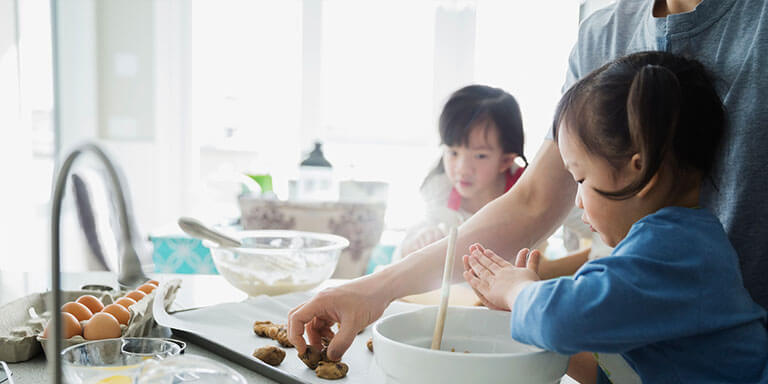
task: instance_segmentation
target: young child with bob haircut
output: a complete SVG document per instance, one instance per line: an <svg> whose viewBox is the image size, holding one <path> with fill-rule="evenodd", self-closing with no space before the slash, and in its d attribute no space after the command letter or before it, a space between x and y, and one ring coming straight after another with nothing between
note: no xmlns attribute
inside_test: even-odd
<svg viewBox="0 0 768 384"><path fill-rule="evenodd" d="M524 143L523 124L519 107L514 97L502 89L481 85L468 85L452 93L441 111L438 127L443 153L441 159L422 183L420 191L426 206L426 217L409 229L396 256L403 257L444 237L449 227L458 226L485 205L510 189L521 176L527 164L523 151Z"/></svg>
<svg viewBox="0 0 768 384"><path fill-rule="evenodd" d="M575 205L584 209L583 221L609 245L616 247L610 256L587 262L571 277L540 282L537 274L540 252L522 249L512 264L477 243L470 247L470 255L464 255L464 277L489 307L511 311L511 334L516 340L568 355L582 351L621 354L644 383L768 383L768 339L765 310L752 299L744 286L737 255L720 221L709 211L698 206L701 184L713 182L708 176L725 128L725 111L707 72L699 62L666 52L641 52L612 61L582 78L562 96L554 121L554 138L566 168L578 184Z"/></svg>

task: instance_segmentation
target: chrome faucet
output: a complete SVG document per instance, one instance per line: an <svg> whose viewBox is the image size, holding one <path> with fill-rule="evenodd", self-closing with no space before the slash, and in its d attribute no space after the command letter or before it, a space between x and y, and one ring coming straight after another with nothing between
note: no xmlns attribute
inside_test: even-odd
<svg viewBox="0 0 768 384"><path fill-rule="evenodd" d="M118 285L124 289L132 289L144 283L147 279L142 270L138 252L145 249L140 245L141 240L133 224L133 219L130 213L129 201L121 183L120 175L115 165L100 147L92 143L85 143L72 150L61 164L55 182L52 197L51 236L52 294L52 308L60 308L62 304L60 295L61 291L60 278L61 261L60 248L60 221L62 201L70 171L74 162L81 154L89 152L94 154L104 165L110 180L114 195L120 227L120 235L118 241ZM60 383L62 375L61 366L61 356L62 342L59 336L60 332L61 314L59 310L51 310L53 325L49 340L52 344L54 355L49 355L49 360L53 360L53 378L55 383Z"/></svg>

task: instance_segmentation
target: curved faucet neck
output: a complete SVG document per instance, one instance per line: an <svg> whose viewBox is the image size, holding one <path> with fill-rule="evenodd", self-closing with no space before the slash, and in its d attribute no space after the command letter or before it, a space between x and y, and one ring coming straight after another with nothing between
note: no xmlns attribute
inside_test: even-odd
<svg viewBox="0 0 768 384"><path fill-rule="evenodd" d="M73 164L80 155L87 152L93 153L105 166L114 193L120 227L120 234L118 244L118 283L121 288L134 288L146 281L148 277L142 272L141 264L137 249L143 249L138 242L140 241L134 228L128 199L120 179L120 174L114 164L102 149L94 143L85 143L72 150L66 157L59 168L52 193L51 241L52 287L52 308L58 308L62 307L60 278L61 266L60 237L60 228L61 206L68 178ZM60 311L52 310L52 323L50 339L53 343L54 358L59 362L54 365L54 378L61 375L60 353L62 349L62 341L60 337L61 316Z"/></svg>

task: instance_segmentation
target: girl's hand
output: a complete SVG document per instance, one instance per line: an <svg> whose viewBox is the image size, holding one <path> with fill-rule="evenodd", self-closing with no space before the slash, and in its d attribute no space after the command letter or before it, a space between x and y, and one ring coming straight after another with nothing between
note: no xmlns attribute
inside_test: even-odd
<svg viewBox="0 0 768 384"><path fill-rule="evenodd" d="M540 280L538 273L538 268L541 255L539 251L534 249L531 253L527 247L519 251L514 264L508 262L490 250L485 249L479 244L473 244L469 249L471 254L463 256L464 270L463 277L472 287L484 305L491 309L500 310L510 310L520 290L532 282Z"/></svg>
<svg viewBox="0 0 768 384"><path fill-rule="evenodd" d="M439 240L445 237L445 233L437 227L431 226L418 231L415 235L409 239L404 240L402 248L402 254L405 256Z"/></svg>

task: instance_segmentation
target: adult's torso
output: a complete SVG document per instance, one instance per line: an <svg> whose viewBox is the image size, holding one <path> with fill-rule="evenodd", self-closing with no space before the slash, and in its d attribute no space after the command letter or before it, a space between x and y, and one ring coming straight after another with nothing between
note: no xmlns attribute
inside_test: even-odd
<svg viewBox="0 0 768 384"><path fill-rule="evenodd" d="M704 0L691 12L660 18L652 17L653 0L622 0L607 8L597 11L583 22L579 34L579 40L570 58L566 89L579 78L611 60L635 52L650 50L663 50L693 58L703 63L714 76L715 86L727 110L728 124L723 142L716 155L716 161L712 176L713 183L705 183L702 193L702 204L716 214L723 224L731 242L738 253L745 285L755 301L768 309L768 279L763 278L768 269L768 226L760 223L768 214L768 173L765 168L768 162L768 78L768 3L764 0Z"/></svg>

